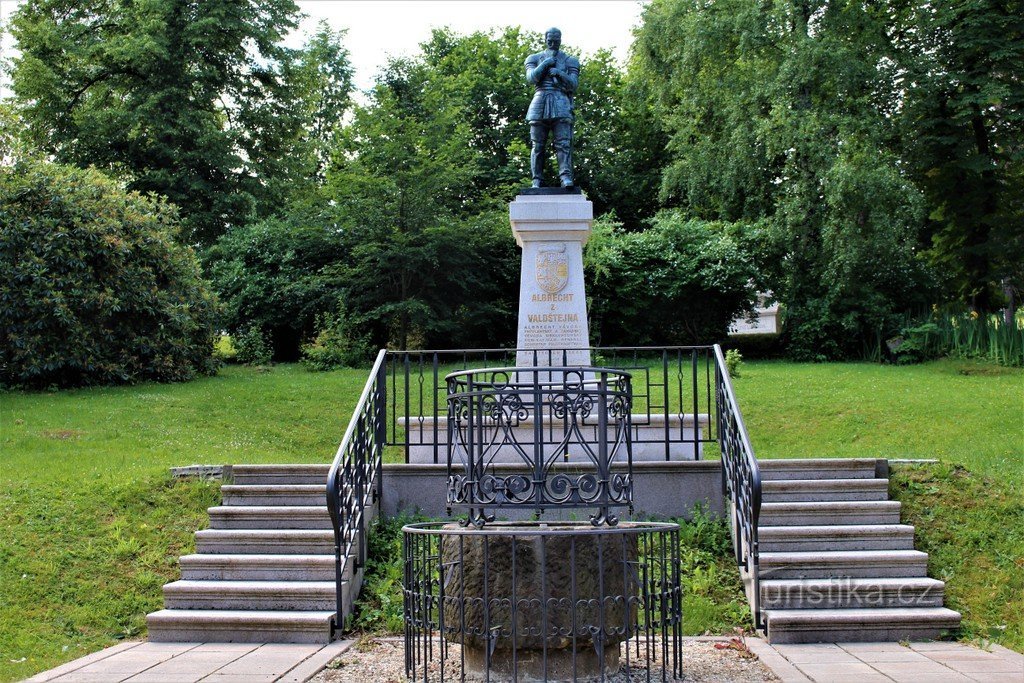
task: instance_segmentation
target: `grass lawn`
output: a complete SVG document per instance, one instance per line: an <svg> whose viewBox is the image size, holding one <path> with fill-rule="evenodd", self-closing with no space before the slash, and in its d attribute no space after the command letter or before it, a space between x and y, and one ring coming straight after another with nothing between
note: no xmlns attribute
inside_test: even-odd
<svg viewBox="0 0 1024 683"><path fill-rule="evenodd" d="M836 364L804 364L762 361L744 363L734 386L758 458L832 457L934 458L958 464L995 479L1024 483L1024 370L964 361L943 360L915 366L897 366L860 363Z"/></svg>
<svg viewBox="0 0 1024 683"><path fill-rule="evenodd" d="M69 391L0 394L0 604L0 680L16 680L144 631L144 615L161 605L160 585L177 577L177 556L192 549L192 532L206 522L205 508L218 500L217 486L202 482L170 483L167 467L197 463L284 462L330 462L366 378L366 370L310 373L298 366L281 365L267 371L229 366L218 376L187 383ZM777 362L747 362L735 384L758 457L929 457L966 467L895 472L893 493L904 501L910 523L918 523L920 547L932 553L932 573L948 581L951 605L965 612L967 636L991 636L1016 649L1024 649L1024 606L1021 484L1024 480L1024 371L943 360L923 366L893 367L862 364L807 365ZM730 620L733 578L702 556L695 556L689 631Z"/></svg>

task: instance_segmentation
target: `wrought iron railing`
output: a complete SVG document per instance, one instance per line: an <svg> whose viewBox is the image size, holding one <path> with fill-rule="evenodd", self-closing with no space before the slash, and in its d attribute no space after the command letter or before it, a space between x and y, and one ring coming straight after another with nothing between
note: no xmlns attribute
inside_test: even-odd
<svg viewBox="0 0 1024 683"><path fill-rule="evenodd" d="M447 432L444 418L447 414L445 376L453 371L512 365L567 366L570 355L581 350L590 351L592 365L630 372L633 379L632 443L638 460L700 459L704 445L717 442L715 422L710 418L714 403L714 359L712 346L675 346L671 347L593 347L589 349L529 350L527 354L515 349L462 349L388 351L387 444L401 450L400 460L444 464L447 450ZM540 435L546 445L556 444L562 437L562 430L554 429ZM533 363L524 363L524 355Z"/></svg>
<svg viewBox="0 0 1024 683"><path fill-rule="evenodd" d="M756 628L764 628L760 606L758 527L762 496L760 472L725 362L721 348L717 343L714 347L716 399L716 418L722 464L723 493L727 496L736 561L744 575Z"/></svg>
<svg viewBox="0 0 1024 683"><path fill-rule="evenodd" d="M764 627L760 612L758 526L761 504L760 472L719 345L682 347L618 347L590 349L593 364L626 371L632 375L631 438L634 450L646 444L667 459L672 459L672 449L681 446L692 447L692 457L700 457L703 445L717 442L722 460L722 487L730 505L730 517L736 560L748 580L752 612L758 627ZM344 620L343 577L353 561L352 579L366 560L366 505L378 502L384 446L401 448L399 459L409 462L412 448L427 450L427 462L445 463L447 451L447 413L445 376L453 371L516 363L516 349L380 351L329 472L327 498L335 535L338 629ZM563 365L571 349L532 352L535 366ZM545 445L557 444L565 432L559 430L539 435Z"/></svg>
<svg viewBox="0 0 1024 683"><path fill-rule="evenodd" d="M344 575L349 572L354 585L349 592L353 600L358 592L358 570L365 565L367 550L367 505L379 503L383 449L385 444L386 350L381 349L377 357L329 471L326 490L328 509L331 517L335 543L336 614L334 628L339 631L344 627L345 609ZM349 561L354 563L350 570L348 566Z"/></svg>
<svg viewBox="0 0 1024 683"><path fill-rule="evenodd" d="M633 506L632 453L630 439L631 377L628 372L592 367L534 367L530 368L488 368L456 372L447 375L447 507L468 509L466 522L481 527L494 519L487 511L494 508L532 508L539 517L546 509L597 508L591 524L615 526L619 519L610 508ZM527 467L523 473L495 474L494 464L510 462ZM576 472L555 470L556 462L571 451ZM562 435L557 443L545 446L542 434L556 430Z"/></svg>

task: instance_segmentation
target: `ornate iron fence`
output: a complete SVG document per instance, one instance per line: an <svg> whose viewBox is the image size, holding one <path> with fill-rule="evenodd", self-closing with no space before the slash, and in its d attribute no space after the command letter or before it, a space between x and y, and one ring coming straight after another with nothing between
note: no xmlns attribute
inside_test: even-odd
<svg viewBox="0 0 1024 683"><path fill-rule="evenodd" d="M594 525L618 523L610 508L629 506L632 513L633 490L630 415L632 396L629 372L589 367L535 367L531 368L490 368L457 372L447 375L447 501L449 515L453 507L469 509L468 523L480 526L494 518L486 513L489 508L533 507L539 517L548 508L598 508L590 520ZM500 476L493 472L495 461L524 463L530 472ZM553 471L553 465L572 451L577 472ZM546 444L542 434L557 432L562 436L556 443Z"/></svg>
<svg viewBox="0 0 1024 683"><path fill-rule="evenodd" d="M758 528L762 497L760 471L735 395L720 346L714 345L716 367L716 412L722 467L722 488L730 503L730 518L736 562L745 576L753 617L758 628L764 627L760 606Z"/></svg>
<svg viewBox="0 0 1024 683"><path fill-rule="evenodd" d="M670 459L673 447L690 446L695 457L700 457L702 444L717 442L721 454L723 493L728 497L736 560L746 575L755 623L763 628L759 597L759 557L757 527L761 505L761 481L758 467L719 345L692 347L623 347L590 349L595 363L631 373L633 396L630 438L634 448L648 443L665 459ZM336 625L340 630L347 606L343 604L343 576L357 571L365 561L366 547L365 529L366 506L379 498L381 462L385 446L401 448L407 463L413 448L426 449L428 462L443 463L447 445L446 405L444 377L454 370L513 362L517 354L514 349L379 352L329 473L326 496L335 538L337 593ZM534 351L535 365L557 365L571 350ZM556 447L565 433L561 429L540 435L545 444ZM687 416L691 416L691 430L686 430ZM358 585L348 591L354 597Z"/></svg>
<svg viewBox="0 0 1024 683"><path fill-rule="evenodd" d="M671 347L593 347L589 349L528 350L533 366L567 366L571 352L590 351L592 365L628 372L632 375L633 400L631 438L636 460L699 459L703 454L703 446L717 441L716 425L711 416L714 406L714 354L711 346L675 346ZM387 444L401 450L400 459L405 462L445 463L447 447L445 375L455 371L498 366L523 365L522 352L515 349L449 349L436 350L389 351L387 361L388 388L387 405ZM555 445L562 437L561 429L552 428L541 435L546 445Z"/></svg>
<svg viewBox="0 0 1024 683"><path fill-rule="evenodd" d="M344 604L346 572L353 578L349 591L350 597L354 601L359 589L359 578L356 573L365 565L367 549L367 505L378 502L380 497L382 456L385 442L386 350L381 349L377 357L329 471L326 489L327 506L331 517L335 543L336 614L334 628L339 631L343 629L346 610L352 607Z"/></svg>
<svg viewBox="0 0 1024 683"><path fill-rule="evenodd" d="M624 523L614 527L596 527L583 523L497 523L478 529L443 522L404 526L404 591L406 674L411 681L483 680L496 681L541 680L605 680L608 676L625 674L625 680L682 680L682 598L678 524Z"/></svg>

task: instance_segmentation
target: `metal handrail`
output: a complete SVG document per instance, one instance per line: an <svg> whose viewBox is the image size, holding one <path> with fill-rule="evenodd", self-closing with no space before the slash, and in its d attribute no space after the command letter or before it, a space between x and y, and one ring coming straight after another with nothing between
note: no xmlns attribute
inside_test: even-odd
<svg viewBox="0 0 1024 683"><path fill-rule="evenodd" d="M689 449L699 460L703 447L717 441L713 423L704 423L712 413L713 393L713 351L710 345L661 347L639 346L538 349L510 348L388 351L388 445L402 449L405 462L412 462L414 449L434 463L442 464L445 458L446 430L443 420L446 414L444 376L453 370L512 365L545 367L575 365L569 362L571 355L586 350L594 355L593 364L633 373L634 406L633 411L634 444L645 444L648 451L660 447L667 462L678 448ZM693 421L693 429L685 427L684 416ZM545 440L561 437L557 434L545 434Z"/></svg>
<svg viewBox="0 0 1024 683"><path fill-rule="evenodd" d="M344 624L343 577L354 548L356 552L352 576L366 561L365 507L368 500L378 500L385 435L385 414L386 350L381 348L374 364L329 471L326 486L327 504L331 519L335 542L336 615L333 629L341 630Z"/></svg>
<svg viewBox="0 0 1024 683"><path fill-rule="evenodd" d="M730 519L737 565L745 570L750 588L749 597L756 628L764 628L760 605L759 550L758 527L762 501L762 492L760 470L735 394L720 345L716 344L714 348L716 367L716 416L722 464L722 480L723 490L730 499Z"/></svg>

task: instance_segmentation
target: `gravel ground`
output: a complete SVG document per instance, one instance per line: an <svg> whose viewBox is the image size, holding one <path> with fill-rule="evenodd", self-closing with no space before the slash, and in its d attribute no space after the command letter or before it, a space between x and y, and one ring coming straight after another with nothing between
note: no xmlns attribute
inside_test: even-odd
<svg viewBox="0 0 1024 683"><path fill-rule="evenodd" d="M315 683L404 683L408 680L404 672L404 646L401 638L376 638L362 640L313 679ZM723 649L716 648L713 641L687 639L683 645L684 681L715 683L746 683L779 680L751 653L730 647ZM457 648L451 648L445 668L445 683L458 680L459 663ZM629 678L624 672L606 679L609 683L628 683L646 681L646 672L635 670ZM428 680L432 683L440 682L438 664L436 660L430 664Z"/></svg>

